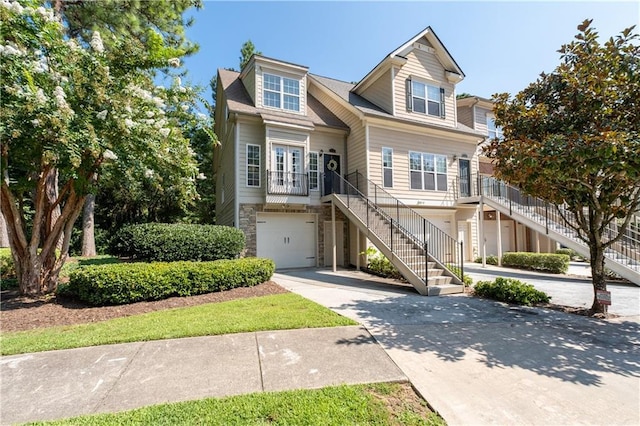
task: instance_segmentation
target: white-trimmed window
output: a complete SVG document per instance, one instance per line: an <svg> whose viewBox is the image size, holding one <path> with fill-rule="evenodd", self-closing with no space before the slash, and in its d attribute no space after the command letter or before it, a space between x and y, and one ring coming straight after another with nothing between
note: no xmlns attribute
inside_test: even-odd
<svg viewBox="0 0 640 426"><path fill-rule="evenodd" d="M266 73L263 73L263 106L300 112L300 84L299 80L288 78Z"/></svg>
<svg viewBox="0 0 640 426"><path fill-rule="evenodd" d="M487 115L487 124L488 134L489 138L494 139L494 138L503 139L503 132L501 127L496 125L494 117Z"/></svg>
<svg viewBox="0 0 640 426"><path fill-rule="evenodd" d="M246 173L247 185L249 187L260 187L260 146L258 145L247 144L247 169Z"/></svg>
<svg viewBox="0 0 640 426"><path fill-rule="evenodd" d="M445 117L445 112L444 89L439 87L423 83L419 81L408 79L407 82L407 107L409 111L420 113L443 118Z"/></svg>
<svg viewBox="0 0 640 426"><path fill-rule="evenodd" d="M309 168L308 166L309 174L309 189L313 191L319 191L319 157L317 152L309 152Z"/></svg>
<svg viewBox="0 0 640 426"><path fill-rule="evenodd" d="M439 191L447 191L447 163L446 156L442 155L416 152L409 152L410 174L410 185L411 189Z"/></svg>
<svg viewBox="0 0 640 426"><path fill-rule="evenodd" d="M383 187L393 188L393 152L392 148L382 147L382 160L383 182Z"/></svg>

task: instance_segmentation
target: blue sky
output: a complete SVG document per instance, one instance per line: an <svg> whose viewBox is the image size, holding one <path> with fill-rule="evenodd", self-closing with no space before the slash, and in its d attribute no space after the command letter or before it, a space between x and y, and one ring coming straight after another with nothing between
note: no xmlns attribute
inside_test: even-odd
<svg viewBox="0 0 640 426"><path fill-rule="evenodd" d="M264 55L309 67L312 73L347 81L359 81L385 56L428 26L433 29L467 76L457 87L457 91L487 97L498 92L516 93L535 80L542 71L551 72L559 62L558 50L562 44L570 42L577 31L576 26L587 18L595 20L592 25L601 34L601 42L640 21L640 2L360 2L233 2L205 1L204 9L194 12L195 24L187 32L188 38L200 44L200 52L184 61L188 72L187 81L207 87L206 99L210 98L207 84L218 68L231 67L238 69L241 45L249 38Z"/></svg>

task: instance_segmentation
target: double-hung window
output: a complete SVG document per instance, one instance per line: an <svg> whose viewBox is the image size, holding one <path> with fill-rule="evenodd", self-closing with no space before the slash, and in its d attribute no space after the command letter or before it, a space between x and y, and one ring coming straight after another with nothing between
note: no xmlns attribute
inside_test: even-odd
<svg viewBox="0 0 640 426"><path fill-rule="evenodd" d="M297 79L292 79L271 74L263 73L263 102L264 106L298 112L300 111L300 83Z"/></svg>
<svg viewBox="0 0 640 426"><path fill-rule="evenodd" d="M260 187L260 145L255 145L247 144L247 186L252 187Z"/></svg>
<svg viewBox="0 0 640 426"><path fill-rule="evenodd" d="M490 116L487 116L487 124L488 134L489 138L494 139L494 138L503 139L503 132L501 127L496 125L494 117Z"/></svg>
<svg viewBox="0 0 640 426"><path fill-rule="evenodd" d="M382 158L383 180L383 187L393 188L393 149L384 147L382 149Z"/></svg>
<svg viewBox="0 0 640 426"><path fill-rule="evenodd" d="M446 156L427 153L409 152L410 174L410 185L411 189L439 191L447 191L447 169Z"/></svg>
<svg viewBox="0 0 640 426"><path fill-rule="evenodd" d="M309 155L309 189L315 191L319 190L319 169L318 152L310 152Z"/></svg>
<svg viewBox="0 0 640 426"><path fill-rule="evenodd" d="M444 89L439 87L427 84L417 81L409 79L407 82L407 106L410 111L426 114L432 116L445 118Z"/></svg>

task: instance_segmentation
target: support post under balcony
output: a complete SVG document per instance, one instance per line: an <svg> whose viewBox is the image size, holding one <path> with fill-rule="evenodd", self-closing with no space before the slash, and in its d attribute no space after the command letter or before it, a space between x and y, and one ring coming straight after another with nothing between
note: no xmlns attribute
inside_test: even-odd
<svg viewBox="0 0 640 426"><path fill-rule="evenodd" d="M332 258L333 272L337 272L337 251L336 232L335 209L335 203L332 198L331 205L332 227Z"/></svg>
<svg viewBox="0 0 640 426"><path fill-rule="evenodd" d="M482 265L483 268L486 268L486 240L484 230L484 204L483 197L481 194L480 199L479 207L480 211L479 215L480 238L481 249Z"/></svg>
<svg viewBox="0 0 640 426"><path fill-rule="evenodd" d="M496 211L497 229L497 236L498 266L502 266L502 248L501 227L501 213L498 211Z"/></svg>

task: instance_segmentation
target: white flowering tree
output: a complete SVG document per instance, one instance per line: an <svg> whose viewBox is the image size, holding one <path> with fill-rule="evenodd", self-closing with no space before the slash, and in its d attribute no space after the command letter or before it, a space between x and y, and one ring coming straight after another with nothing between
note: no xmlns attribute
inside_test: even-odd
<svg viewBox="0 0 640 426"><path fill-rule="evenodd" d="M149 29L145 44L126 39L103 42L100 33L94 32L89 43L80 43L66 36L65 27L51 8L40 6L37 1L16 1L0 0L0 71L2 75L0 98L0 136L2 140L1 159L2 176L0 206L7 223L10 245L22 294L35 295L55 291L60 270L67 257L72 228L82 209L86 196L94 190L101 168L107 166L142 176L152 176L156 168L171 167L176 178L185 180L185 191L195 191L194 179L198 172L188 141L183 135L179 125L192 119L193 93L176 81L170 88L157 88L153 85L152 70L168 66L179 66L182 50L165 47L159 34ZM55 247L61 239L61 250Z"/></svg>

